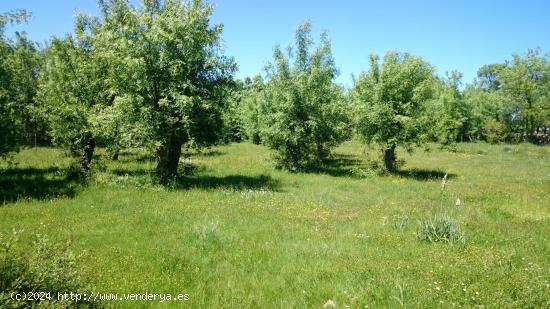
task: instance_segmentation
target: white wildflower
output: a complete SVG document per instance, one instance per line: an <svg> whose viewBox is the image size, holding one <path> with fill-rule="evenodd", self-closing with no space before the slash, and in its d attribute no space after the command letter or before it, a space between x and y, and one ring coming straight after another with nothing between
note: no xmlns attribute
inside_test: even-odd
<svg viewBox="0 0 550 309"><path fill-rule="evenodd" d="M444 191L445 188L448 175L448 173L445 173L444 178L443 176L441 186Z"/></svg>
<svg viewBox="0 0 550 309"><path fill-rule="evenodd" d="M333 300L329 299L323 306L324 309L331 308L336 308L336 304Z"/></svg>

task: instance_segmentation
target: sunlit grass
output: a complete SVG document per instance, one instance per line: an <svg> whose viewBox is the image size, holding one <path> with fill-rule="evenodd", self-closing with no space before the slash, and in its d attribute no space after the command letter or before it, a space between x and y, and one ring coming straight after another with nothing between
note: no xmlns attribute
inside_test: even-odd
<svg viewBox="0 0 550 309"><path fill-rule="evenodd" d="M144 152L123 153L118 162L110 162L100 150L97 165L105 165L105 170L97 169L87 186L65 182L62 171L71 164L59 150L44 148L25 150L16 156L11 172L2 165L1 192L5 205L0 208L0 233L10 233L12 229L23 230L25 234L39 233L60 241L71 238L76 251L89 251L80 264L96 291L126 293L188 293L191 299L183 304L194 308L211 307L322 307L330 298L339 307L446 307L452 306L521 307L544 307L550 304L550 148L530 145L512 145L510 150L487 144L459 144L457 152L444 152L434 145L429 153L419 150L411 155L399 151L406 164L398 175L379 175L369 172L368 159L378 155L377 150L349 141L335 151L333 162L314 173L290 173L274 169L264 147L245 143L216 147L190 158L197 167L195 174L181 178L171 187L162 187L149 180L153 162ZM416 239L419 221L431 218L440 213L449 215L464 233L464 246L423 242ZM449 176L445 191L441 192L440 179L447 172ZM143 302L139 305L155 307L159 304ZM455 206L456 197L463 201L460 207ZM130 307L137 303L116 303ZM181 302L167 304L179 308Z"/></svg>

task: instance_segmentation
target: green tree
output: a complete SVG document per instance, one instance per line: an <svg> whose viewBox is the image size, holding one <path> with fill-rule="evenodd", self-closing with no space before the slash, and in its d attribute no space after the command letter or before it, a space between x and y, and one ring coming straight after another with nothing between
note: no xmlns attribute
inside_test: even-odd
<svg viewBox="0 0 550 309"><path fill-rule="evenodd" d="M525 55L513 54L512 59L500 64L486 65L479 69L477 82L471 87L466 87L465 98L471 104L477 125L483 123L483 138L491 142L518 141L544 142L544 138L547 134L550 123L549 111L550 107L548 91L550 80L550 54L542 54L540 49L529 50Z"/></svg>
<svg viewBox="0 0 550 309"><path fill-rule="evenodd" d="M26 22L31 14L23 10L13 12L0 14L0 157L4 157L11 152L18 150L24 137L26 124L28 124L30 119L29 115L33 102L36 90L36 78L38 74L40 63L38 54L33 43L29 42L24 35L16 33L16 41L8 39L5 35L5 27L9 24Z"/></svg>
<svg viewBox="0 0 550 309"><path fill-rule="evenodd" d="M36 94L37 95L39 77L42 70L43 62L43 56L36 43L32 42L24 34L16 33L16 40L14 46L12 58L12 67L13 71L12 80L12 85L13 97L19 107L17 117L22 120L23 132L22 140L26 143L31 143L33 139L36 144L36 139L47 140L47 125L37 110Z"/></svg>
<svg viewBox="0 0 550 309"><path fill-rule="evenodd" d="M260 135L261 126L260 119L259 110L263 97L263 91L265 87L264 81L260 75L256 75L254 79L246 78L244 82L244 87L240 105L239 113L246 137L253 143L258 144L261 142Z"/></svg>
<svg viewBox="0 0 550 309"><path fill-rule="evenodd" d="M504 119L506 118L503 107L503 99L500 91L489 91L479 87L479 85L467 85L464 90L463 98L470 108L469 129L469 135L476 140L485 140L491 143L495 143L502 142L506 139L507 135Z"/></svg>
<svg viewBox="0 0 550 309"><path fill-rule="evenodd" d="M114 104L115 114L122 115L125 122L131 128L120 133L131 137L143 145L155 150L157 172L163 179L176 174L183 145L190 147L199 147L219 141L222 130L222 113L224 105L224 98L236 67L232 59L223 56L220 42L222 30L222 25L210 26L212 6L199 1L183 2L179 0L143 0L141 9L135 9L123 0L100 1L102 25L97 29L94 47L111 67L110 77L116 97Z"/></svg>
<svg viewBox="0 0 550 309"><path fill-rule="evenodd" d="M406 53L388 52L384 57L383 63L379 65L379 58L375 55L370 55L370 69L356 80L352 94L355 108L357 134L368 143L374 142L380 146L383 154L384 168L391 173L396 170L396 146L403 146L410 150L412 145L419 144L425 140L428 132L426 120L424 116L426 102L433 97L433 68L421 58Z"/></svg>
<svg viewBox="0 0 550 309"><path fill-rule="evenodd" d="M507 66L504 64L496 63L498 64L493 64L485 65L478 70L477 75L478 80L477 81L479 87L484 90L493 92L499 90L502 85L498 79L498 75L501 70Z"/></svg>
<svg viewBox="0 0 550 309"><path fill-rule="evenodd" d="M54 143L66 147L75 155L80 155L81 167L85 170L89 169L100 133L94 123L101 110L112 103L113 97L108 86L107 67L101 60L93 47L94 39L93 34L94 28L98 26L93 20L84 16L78 16L75 25L75 36L69 35L62 39L54 37L45 51L46 64L41 76L38 96L42 111L48 121Z"/></svg>
<svg viewBox="0 0 550 309"><path fill-rule="evenodd" d="M457 142L469 141L473 139L472 109L460 88L462 84L462 74L457 71L452 71L447 73L445 78L439 80L438 86L434 100L429 103L430 114L436 124L433 128L435 130L436 140L445 144Z"/></svg>
<svg viewBox="0 0 550 309"><path fill-rule="evenodd" d="M223 124L222 143L240 142L246 139L246 133L242 115L243 109L241 105L244 103L243 98L246 93L245 85L243 81L237 79L232 87L227 87L230 88L226 97L222 115Z"/></svg>
<svg viewBox="0 0 550 309"><path fill-rule="evenodd" d="M521 135L521 139L536 142L535 138L539 130L547 128L550 124L547 111L549 107L548 98L548 85L550 82L550 56L542 54L540 49L529 50L525 55L514 54L511 61L507 61L506 66L499 71L497 75L497 79L501 85L501 91L506 97L507 101L506 107L510 116L510 121L511 131Z"/></svg>
<svg viewBox="0 0 550 309"><path fill-rule="evenodd" d="M332 55L330 42L326 34L321 35L321 43L316 49L312 50L311 26L307 21L297 29L296 36L296 56L285 55L278 46L274 49L275 63L267 67L268 81L263 91L258 114L261 125L260 136L263 144L276 151L276 159L278 166L293 170L301 169L320 162L326 157L330 149L346 138L348 124L342 88L334 83L337 72ZM292 59L295 63L291 66Z"/></svg>

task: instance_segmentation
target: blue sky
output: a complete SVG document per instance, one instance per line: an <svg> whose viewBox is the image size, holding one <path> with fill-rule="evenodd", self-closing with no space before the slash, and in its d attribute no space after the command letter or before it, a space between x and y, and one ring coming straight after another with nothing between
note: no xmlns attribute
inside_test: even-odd
<svg viewBox="0 0 550 309"><path fill-rule="evenodd" d="M272 59L272 49L275 44L285 46L292 42L295 28L305 20L311 20L316 37L322 29L327 31L332 41L334 56L341 73L337 81L350 86L352 73L356 75L367 68L369 53L383 54L387 50L407 51L421 56L436 67L438 75L456 69L463 73L465 82L472 82L480 65L505 61L514 52L523 53L529 48L541 47L547 53L550 49L550 0L505 1L447 1L443 0L415 1L378 1L342 0L338 1L302 0L257 1L249 0L211 0L215 7L213 22L224 24L224 38L226 54L235 57L239 65L237 77L252 76L262 71L265 64ZM33 18L28 24L16 28L25 30L31 39L42 42L52 35L60 36L72 31L73 17L75 10L93 14L98 12L95 0L59 0L55 1L35 0L0 0L0 12L21 8L29 10L33 13Z"/></svg>

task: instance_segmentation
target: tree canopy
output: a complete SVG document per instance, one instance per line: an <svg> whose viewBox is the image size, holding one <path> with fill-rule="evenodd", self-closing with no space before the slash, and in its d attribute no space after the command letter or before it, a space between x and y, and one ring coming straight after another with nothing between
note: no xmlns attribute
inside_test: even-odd
<svg viewBox="0 0 550 309"><path fill-rule="evenodd" d="M197 147L211 144L217 141L221 132L223 99L236 67L232 59L223 56L220 42L222 29L222 25L210 26L211 6L200 1L183 2L175 0L157 1L144 1L141 9L133 9L126 0L101 1L102 22L96 33L97 41L95 47L99 53L105 56L105 60L111 67L113 90L116 95L115 107L131 125L134 138L142 145L154 150L157 161L157 171L162 177L176 174L182 145Z"/></svg>
<svg viewBox="0 0 550 309"><path fill-rule="evenodd" d="M295 50L290 49L287 55L278 47L274 48L274 63L267 67L268 80L262 93L263 97L259 106L260 138L264 144L276 151L276 161L279 166L292 170L302 169L316 164L325 158L329 150L347 137L348 125L345 102L342 88L333 82L337 71L332 55L330 42L326 34L322 34L320 46L312 50L313 41L311 37L311 26L307 21L297 29Z"/></svg>
<svg viewBox="0 0 550 309"><path fill-rule="evenodd" d="M369 72L363 74L356 80L353 91L355 114L356 129L359 136L368 143L374 142L380 146L384 157L384 168L389 171L395 171L396 156L395 151L397 146L403 146L409 148L413 145L421 143L427 139L427 124L424 112L426 103L433 95L434 76L432 66L422 59L407 53L388 52L385 56L381 65L378 56L371 55Z"/></svg>
<svg viewBox="0 0 550 309"><path fill-rule="evenodd" d="M25 35L19 32L15 33L15 40L8 39L5 34L5 27L9 24L26 22L30 17L30 13L23 10L0 14L0 158L5 156L19 148L21 141L25 138L25 134L30 132L37 127L33 115L35 105L34 100L39 72L41 65L41 57L35 43L28 40Z"/></svg>

